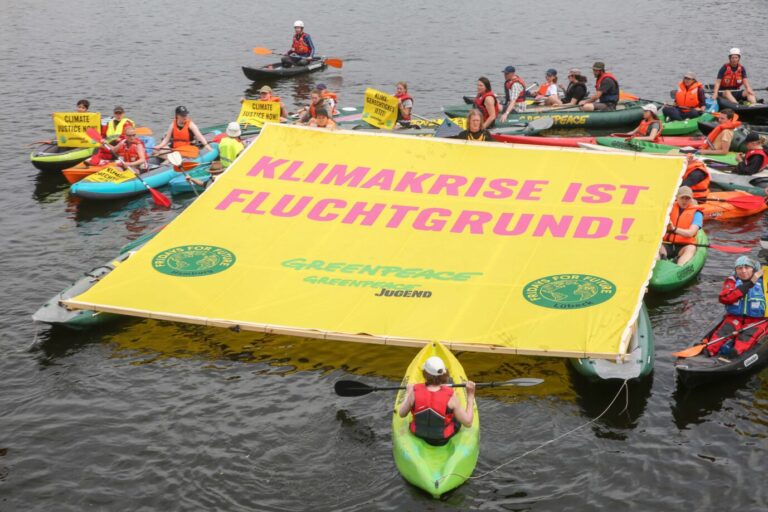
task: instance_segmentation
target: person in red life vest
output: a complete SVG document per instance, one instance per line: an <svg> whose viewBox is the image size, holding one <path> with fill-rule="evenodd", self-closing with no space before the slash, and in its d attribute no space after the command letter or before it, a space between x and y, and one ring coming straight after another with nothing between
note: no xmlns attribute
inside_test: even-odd
<svg viewBox="0 0 768 512"><path fill-rule="evenodd" d="M765 318L766 306L762 278L763 272L758 263L746 256L740 256L735 263L735 272L726 278L719 295L719 302L725 305L726 314L722 322L710 335L710 339L726 338L706 347L708 355L729 357L741 354L750 348L768 332L768 323Z"/></svg>
<svg viewBox="0 0 768 512"><path fill-rule="evenodd" d="M322 94L323 99L327 102L328 106L328 111L333 116L339 115L339 111L337 109L338 102L338 98L337 94L329 90L324 83L320 83L316 85L316 89L320 90Z"/></svg>
<svg viewBox="0 0 768 512"><path fill-rule="evenodd" d="M460 400L448 384L449 375L442 359L433 355L426 360L422 368L422 373L425 383L407 384L406 396L399 408L398 413L400 417L405 417L411 412L412 418L410 426L411 432L418 437L424 439L427 443L438 446L446 444L451 437L457 433L462 426L469 428L473 424L475 383L471 381L466 382L467 400L467 406L462 409Z"/></svg>
<svg viewBox="0 0 768 512"><path fill-rule="evenodd" d="M310 120L308 125L311 127L323 128L331 130L335 130L337 126L335 122L330 118L327 110L323 108L318 108L316 111L316 116Z"/></svg>
<svg viewBox="0 0 768 512"><path fill-rule="evenodd" d="M304 32L304 24L301 20L297 20L294 24L294 34L291 47L283 56L281 60L283 67L291 67L294 65L306 66L314 59L315 48L311 38L308 34Z"/></svg>
<svg viewBox="0 0 768 512"><path fill-rule="evenodd" d="M183 106L178 106L175 111L175 117L161 141L155 147L155 149L167 148L169 144L174 148L186 145L190 145L196 139L206 150L211 151L211 147L205 137L200 131L196 124L189 118L189 112L187 108Z"/></svg>
<svg viewBox="0 0 768 512"><path fill-rule="evenodd" d="M749 83L746 68L740 64L741 52L739 48L732 48L729 53L729 61L722 66L718 72L713 90L712 97L717 99L719 94L725 99L732 102L737 103L746 99L750 103L756 103L756 98L754 92ZM744 90L741 89L743 85Z"/></svg>
<svg viewBox="0 0 768 512"><path fill-rule="evenodd" d="M701 148L698 153L703 154L720 155L724 155L728 153L734 136L734 129L742 124L738 119L738 115L731 109L724 109L718 113L718 125L707 136L705 141L701 143Z"/></svg>
<svg viewBox="0 0 768 512"><path fill-rule="evenodd" d="M628 140L642 140L654 142L658 142L662 135L663 125L657 114L657 107L653 104L647 104L642 107L643 113L643 117L638 127L628 133Z"/></svg>
<svg viewBox="0 0 768 512"><path fill-rule="evenodd" d="M594 63L592 68L594 76L596 80L595 85L596 90L594 94L579 103L583 111L608 111L615 110L619 100L620 88L619 84L615 76L605 71L605 64L599 61Z"/></svg>
<svg viewBox="0 0 768 512"><path fill-rule="evenodd" d="M681 186L678 191L676 204L672 207L670 218L660 251L660 258L674 260L678 265L682 266L693 258L696 250L697 234L703 225L703 215L700 208L692 198L693 192L689 186Z"/></svg>
<svg viewBox="0 0 768 512"><path fill-rule="evenodd" d="M706 200L709 193L709 187L711 179L709 171L705 164L691 155L688 155L688 164L684 174L681 186L686 186L691 188L694 200Z"/></svg>
<svg viewBox="0 0 768 512"><path fill-rule="evenodd" d="M408 87L406 82L398 82L396 85L396 91L394 95L398 100L398 110L397 121L401 127L406 128L410 127L411 119L411 113L414 103L413 99L408 93Z"/></svg>
<svg viewBox="0 0 768 512"><path fill-rule="evenodd" d="M560 104L559 93L559 89L557 83L557 69L551 68L546 71L545 82L540 86L534 99L536 103L550 106Z"/></svg>
<svg viewBox="0 0 768 512"><path fill-rule="evenodd" d="M500 122L505 123L510 113L515 112L524 112L526 108L526 88L524 80L516 74L516 68L513 66L506 66L503 71L505 80L504 88L505 98Z"/></svg>
<svg viewBox="0 0 768 512"><path fill-rule="evenodd" d="M148 161L145 146L141 139L136 135L134 126L131 126L126 129L124 138L120 140L114 148L115 154L119 156L121 160L140 173L146 171L148 166Z"/></svg>
<svg viewBox="0 0 768 512"><path fill-rule="evenodd" d="M489 79L485 77L480 77L477 82L477 94L473 102L474 106L483 114L483 129L493 128L499 113L499 105L498 100L492 90Z"/></svg>
<svg viewBox="0 0 768 512"><path fill-rule="evenodd" d="M121 106L116 106L113 110L113 117L106 122L101 128L101 136L108 139L107 143L114 146L118 140L123 138L125 134L125 130L129 127L134 126L134 122L126 117L124 117L124 108ZM90 158L89 163L92 165L102 165L114 159L112 152L103 146Z"/></svg>
<svg viewBox="0 0 768 512"><path fill-rule="evenodd" d="M477 141L494 141L490 133L486 130L482 128L482 123L483 119L482 114L478 109L471 109L468 114L466 120L467 129L462 131L456 135L449 137L455 139Z"/></svg>
<svg viewBox="0 0 768 512"><path fill-rule="evenodd" d="M763 147L766 141L765 139L754 132L750 132L746 137L745 141L747 152L744 154L740 153L735 156L738 163L734 173L741 175L753 175L763 170L768 163L768 158Z"/></svg>
<svg viewBox="0 0 768 512"><path fill-rule="evenodd" d="M326 111L330 111L328 103L322 96L322 91L318 89L313 89L310 94L310 103L307 107L303 107L296 113L300 116L296 124L307 124L311 119L316 117L316 110L323 107Z"/></svg>
<svg viewBox="0 0 768 512"><path fill-rule="evenodd" d="M704 89L701 83L697 81L695 73L691 71L685 73L682 81L678 85L678 89L675 94L675 105L665 105L663 108L663 114L669 121L679 121L684 119L695 118L705 113L706 101Z"/></svg>

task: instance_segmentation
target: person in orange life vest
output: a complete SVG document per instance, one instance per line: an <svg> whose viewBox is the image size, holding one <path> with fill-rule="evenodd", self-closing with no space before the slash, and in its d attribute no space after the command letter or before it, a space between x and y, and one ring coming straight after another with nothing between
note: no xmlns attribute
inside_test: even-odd
<svg viewBox="0 0 768 512"><path fill-rule="evenodd" d="M304 24L301 20L297 20L294 24L294 34L291 48L284 55L281 59L282 67L291 67L294 65L299 65L304 66L308 65L314 56L315 48L311 38L308 34L304 32Z"/></svg>
<svg viewBox="0 0 768 512"><path fill-rule="evenodd" d="M735 263L735 273L727 277L719 294L719 302L725 305L726 315L721 323L709 337L713 340L719 338L727 338L706 347L708 355L729 357L741 354L750 348L768 332L768 322L764 323L766 306L762 280L763 272L758 263L746 256L740 256ZM740 330L734 337L734 332Z"/></svg>
<svg viewBox="0 0 768 512"><path fill-rule="evenodd" d="M629 132L627 140L642 140L654 142L658 142L662 135L663 125L657 114L657 107L653 104L647 104L642 107L643 113L643 117L638 127Z"/></svg>
<svg viewBox="0 0 768 512"><path fill-rule="evenodd" d="M140 138L136 136L135 127L129 126L125 131L124 138L120 140L114 148L115 153L127 164L132 168L138 170L138 172L146 172L148 165L148 161L145 147ZM119 161L118 165L122 165Z"/></svg>
<svg viewBox="0 0 768 512"><path fill-rule="evenodd" d="M595 86L596 90L594 94L579 103L584 111L606 111L615 110L619 100L620 88L617 80L612 74L605 71L605 64L599 61L594 63L592 68L594 77L596 78Z"/></svg>
<svg viewBox="0 0 768 512"><path fill-rule="evenodd" d="M310 94L310 103L307 107L303 107L296 113L300 116L296 124L307 124L312 118L316 117L316 110L323 107L326 111L330 111L328 103L322 96L322 91L318 89L313 89Z"/></svg>
<svg viewBox="0 0 768 512"><path fill-rule="evenodd" d="M688 164L684 174L681 186L686 186L691 188L694 200L706 200L709 193L709 186L711 179L709 171L705 164L691 155L687 155Z"/></svg>
<svg viewBox="0 0 768 512"><path fill-rule="evenodd" d="M461 403L451 387L447 386L449 376L443 360L435 355L426 360L422 368L422 373L425 383L407 384L406 396L398 411L399 416L405 418L409 413L413 414L410 428L412 433L431 444L439 446L447 443L450 438L458 432L462 425L468 428L473 424L475 383L468 380L466 384L467 398L467 404L465 408L461 408Z"/></svg>
<svg viewBox="0 0 768 512"><path fill-rule="evenodd" d="M701 149L697 152L701 154L724 155L729 153L734 134L734 129L742 124L738 121L738 117L732 109L724 109L718 113L718 124L713 131L708 134L706 139L701 145Z"/></svg>
<svg viewBox="0 0 768 512"><path fill-rule="evenodd" d="M276 102L280 103L280 122L286 122L288 118L287 110L285 106L280 97L273 95L273 91L271 87L266 85L259 88L259 96L258 101L267 101ZM240 103L244 102L246 98L241 98Z"/></svg>
<svg viewBox="0 0 768 512"><path fill-rule="evenodd" d="M693 193L690 187L683 186L678 190L676 204L674 205L670 214L670 218L660 251L660 258L673 260L681 266L693 258L696 250L696 235L703 225L703 215L700 208L692 198Z"/></svg>
<svg viewBox="0 0 768 512"><path fill-rule="evenodd" d="M545 83L540 86L534 99L537 103L550 106L560 104L559 93L557 82L557 71L553 68L551 68L546 71L545 79Z"/></svg>
<svg viewBox="0 0 768 512"><path fill-rule="evenodd" d="M663 108L663 114L669 121L677 121L697 117L701 115L705 112L706 104L704 89L701 83L697 81L695 73L691 71L685 73L682 81L678 85L678 89L675 94L675 105L665 105Z"/></svg>
<svg viewBox="0 0 768 512"><path fill-rule="evenodd" d="M311 127L323 128L331 130L335 130L337 126L335 122L330 118L328 113L326 109L322 108L318 108L316 111L316 116L310 120L308 125Z"/></svg>
<svg viewBox="0 0 768 512"><path fill-rule="evenodd" d="M410 127L411 117L411 113L414 103L413 99L408 93L408 87L406 82L398 82L396 85L396 92L394 96L399 100L398 109L397 122L404 128Z"/></svg>
<svg viewBox="0 0 768 512"><path fill-rule="evenodd" d="M768 163L768 158L763 147L766 141L765 139L754 132L750 132L746 137L745 142L747 151L746 154L740 153L735 156L738 163L734 173L741 175L752 175L757 173L764 169Z"/></svg>
<svg viewBox="0 0 768 512"><path fill-rule="evenodd" d="M492 90L489 79L485 77L480 77L477 82L477 94L473 102L476 108L481 111L483 118L483 129L493 128L499 113L499 105L498 100Z"/></svg>
<svg viewBox="0 0 768 512"><path fill-rule="evenodd" d="M175 111L175 117L161 141L155 147L155 149L167 148L170 143L172 148L189 145L196 139L206 150L211 151L211 147L205 137L200 131L196 124L189 118L189 112L185 106L178 106Z"/></svg>
<svg viewBox="0 0 768 512"><path fill-rule="evenodd" d="M509 114L513 112L523 112L526 110L525 87L525 83L522 78L516 74L516 68L513 66L506 66L503 71L505 80L504 88L505 96L503 110L501 117L501 122L505 124Z"/></svg>
<svg viewBox="0 0 768 512"><path fill-rule="evenodd" d="M718 73L713 90L712 97L718 99L718 93L727 100L735 103L739 103L745 99L751 103L756 103L756 97L748 81L746 69L740 64L741 52L739 48L732 48L729 53L729 61L721 67ZM744 92L740 89L744 86Z"/></svg>
<svg viewBox="0 0 768 512"><path fill-rule="evenodd" d="M118 141L112 140L116 138L123 139L126 129L134 125L133 121L124 117L124 108L121 106L116 106L113 110L113 117L106 122L101 128L101 135L105 138L110 139L107 143L114 146ZM105 147L101 146L98 151L90 158L89 163L92 165L101 165L114 159L112 152Z"/></svg>
<svg viewBox="0 0 768 512"><path fill-rule="evenodd" d="M329 107L329 112L333 116L339 115L339 111L337 110L338 100L337 94L329 90L324 83L320 83L316 85L316 89L320 90L323 98L327 103Z"/></svg>
<svg viewBox="0 0 768 512"><path fill-rule="evenodd" d="M456 135L449 137L455 139L477 141L492 141L494 140L489 132L482 128L482 113L476 109L471 109L468 114L466 120L467 129L462 131Z"/></svg>

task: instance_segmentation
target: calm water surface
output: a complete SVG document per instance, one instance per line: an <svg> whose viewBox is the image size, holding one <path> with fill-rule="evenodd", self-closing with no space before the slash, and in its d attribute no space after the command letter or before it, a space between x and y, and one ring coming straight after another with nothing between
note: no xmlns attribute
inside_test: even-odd
<svg viewBox="0 0 768 512"><path fill-rule="evenodd" d="M179 103L187 106L200 126L232 121L239 110L238 99L256 90L239 68L268 61L251 54L252 46L287 49L294 19L304 19L321 53L345 59L344 69L272 84L292 110L307 98L312 85L321 81L340 93L342 105L360 105L365 87L393 90L395 81L408 80L418 114L429 115L473 92L477 76L488 75L499 90L503 66L514 64L527 81L541 81L546 68L588 67L602 59L629 92L663 100L688 68L710 82L731 46L740 46L754 86L768 85L768 54L765 47L766 7L764 0L681 2L556 1L523 9L510 2L258 2L40 2L3 2L0 23L0 141L0 205L0 271L4 284L0 324L0 511L161 510L767 510L765 453L768 445L768 371L691 394L676 389L671 354L701 333L703 325L721 313L715 297L734 256L713 252L698 281L681 293L647 299L658 345L654 377L631 387L627 404L623 399L598 421L436 501L403 482L391 458L390 410L394 396L382 392L357 399L340 399L331 391L334 381L352 376L374 384L391 384L399 379L416 350L324 342L134 320L82 334L33 326L29 317L41 303L75 278L112 257L121 245L172 219L192 198L176 199L173 211L154 209L149 197L103 205L82 204L68 196L66 183L32 168L25 143L50 137L50 111L71 109L80 97L90 98L93 109L108 113L116 103L125 106L130 117L161 134ZM503 389L481 392L482 440L478 475L596 418L615 396L616 386L593 386L572 375L560 359L495 357L463 352L459 357L470 375L479 381L527 376L545 378L546 384L525 390ZM714 224L707 229L715 242L756 246L766 220L759 216L737 224ZM749 13L734 30L724 30L720 12Z"/></svg>

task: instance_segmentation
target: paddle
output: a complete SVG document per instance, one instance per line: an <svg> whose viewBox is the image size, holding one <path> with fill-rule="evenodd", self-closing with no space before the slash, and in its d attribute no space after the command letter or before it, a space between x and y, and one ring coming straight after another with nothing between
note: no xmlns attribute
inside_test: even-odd
<svg viewBox="0 0 768 512"><path fill-rule="evenodd" d="M376 391L384 391L403 390L407 388L399 386L385 387L375 387L360 382L348 380L343 380L335 382L334 389L339 396L350 397L363 396ZM507 381L483 383L476 383L477 388L509 386L522 386L520 387L535 386L545 381L543 379L533 378L518 378ZM461 388L466 387L466 383L450 384L448 386L454 388Z"/></svg>
<svg viewBox="0 0 768 512"><path fill-rule="evenodd" d="M152 152L155 154L160 154L174 152L178 152L182 157L187 158L196 158L199 154L200 149L196 146L190 145L186 145L175 148L168 148L166 147L158 149Z"/></svg>
<svg viewBox="0 0 768 512"><path fill-rule="evenodd" d="M681 351L673 353L671 354L679 358L687 358L697 356L708 346L736 335L742 332L757 326L766 322L768 322L768 318L737 330L727 335L708 342L695 345Z"/></svg>
<svg viewBox="0 0 768 512"><path fill-rule="evenodd" d="M134 173L136 177L147 189L152 197L155 204L161 206L168 208L172 205L171 201L165 196L163 194L152 188L140 177L139 173L134 170ZM105 141L99 132L92 128L88 128L85 133L93 140L100 143L114 155L116 159L120 162L127 168L133 169L127 164L115 153L113 148Z"/></svg>
<svg viewBox="0 0 768 512"><path fill-rule="evenodd" d="M751 252L751 248L744 247L728 246L713 244L693 244L677 243L673 243L669 245L690 246L703 247L727 253L735 254Z"/></svg>
<svg viewBox="0 0 768 512"><path fill-rule="evenodd" d="M765 198L753 195L746 195L730 198L721 198L709 197L701 199L704 202L714 201L721 202L725 202L733 205L738 208L747 209L753 209L762 207L765 203Z"/></svg>
<svg viewBox="0 0 768 512"><path fill-rule="evenodd" d="M328 65L332 67L339 68L343 68L343 60L336 58L325 58L315 57L310 60L322 60ZM283 54L279 53L267 48L261 47L254 47L252 52L258 55L277 55L282 56Z"/></svg>
<svg viewBox="0 0 768 512"><path fill-rule="evenodd" d="M151 128L147 127L136 127L134 128L136 136L149 136L153 134L153 132Z"/></svg>
<svg viewBox="0 0 768 512"><path fill-rule="evenodd" d="M194 183L192 183L190 178L186 171L189 169L196 167L200 163L196 162L182 162L182 158L179 152L171 152L167 158L168 162L172 164L175 172L180 172L184 175L186 180L190 185L192 189L196 196L199 196ZM189 164L194 164L191 166L187 165Z"/></svg>

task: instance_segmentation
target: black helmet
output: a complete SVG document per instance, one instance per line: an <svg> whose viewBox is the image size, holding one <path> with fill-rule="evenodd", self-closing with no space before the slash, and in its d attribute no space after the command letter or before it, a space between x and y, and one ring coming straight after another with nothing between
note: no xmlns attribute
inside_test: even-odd
<svg viewBox="0 0 768 512"><path fill-rule="evenodd" d="M175 110L175 114L185 116L189 114L189 113L188 109L184 106L178 106Z"/></svg>

